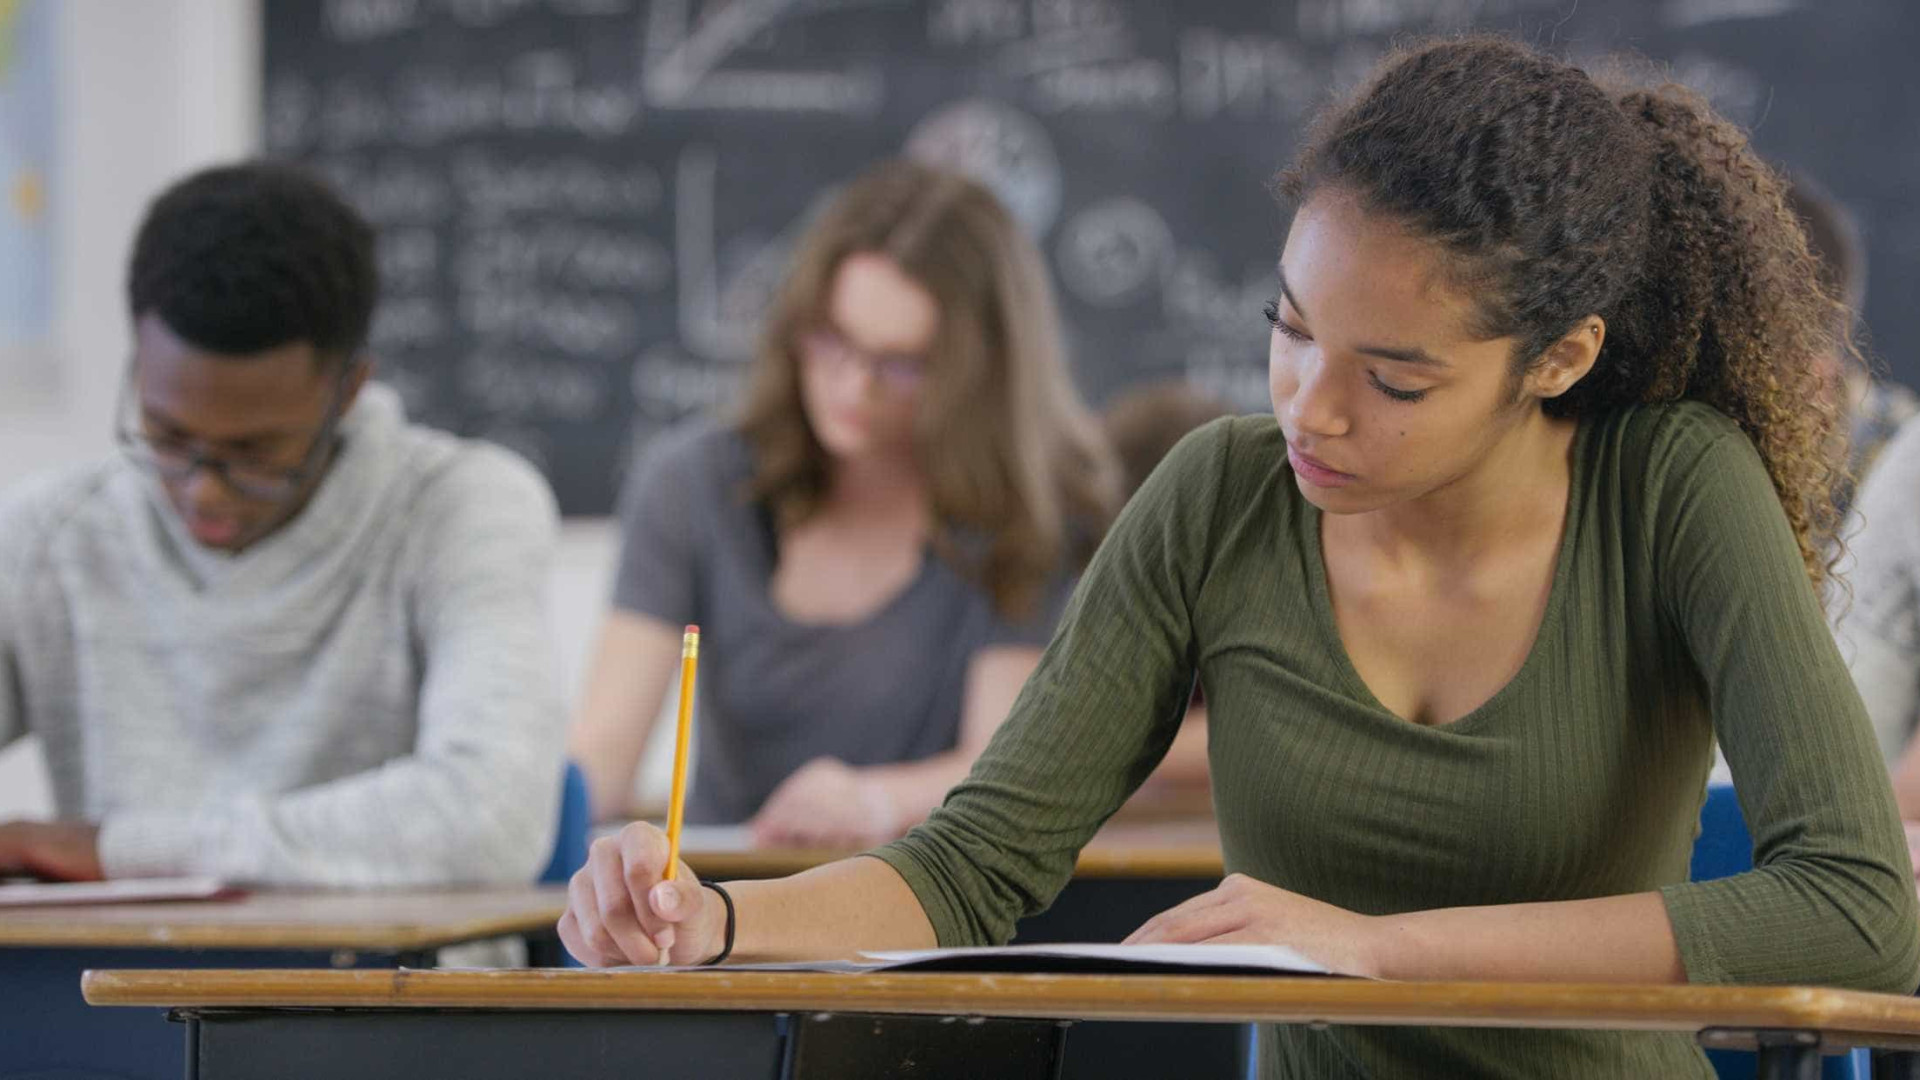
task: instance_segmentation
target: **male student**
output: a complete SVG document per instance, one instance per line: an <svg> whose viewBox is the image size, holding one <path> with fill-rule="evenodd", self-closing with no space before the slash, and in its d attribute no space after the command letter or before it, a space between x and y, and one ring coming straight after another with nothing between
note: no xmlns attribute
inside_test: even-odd
<svg viewBox="0 0 1920 1080"><path fill-rule="evenodd" d="M0 497L0 746L30 732L44 744L59 821L0 823L0 871L69 879L197 874L275 885L354 886L532 880L549 855L557 812L565 724L544 645L544 584L556 531L555 505L541 477L509 452L408 425L393 391L372 382L364 345L377 289L371 229L332 192L292 167L253 163L208 170L185 179L154 201L137 236L128 279L133 351L115 424L119 450L111 460L42 477Z"/></svg>

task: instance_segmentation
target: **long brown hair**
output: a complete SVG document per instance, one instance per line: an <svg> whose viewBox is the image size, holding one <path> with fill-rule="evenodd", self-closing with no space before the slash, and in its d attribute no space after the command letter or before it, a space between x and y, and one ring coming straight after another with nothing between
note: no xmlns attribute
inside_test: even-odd
<svg viewBox="0 0 1920 1080"><path fill-rule="evenodd" d="M1067 558L1082 559L1099 538L1117 505L1117 471L1109 447L1071 382L1050 283L1040 253L990 192L966 178L900 159L875 166L846 186L802 238L766 321L739 425L755 450L752 496L767 503L784 529L816 514L829 487L830 459L807 422L800 389L798 340L822 321L835 274L846 257L864 252L885 255L934 297L940 310L938 336L926 359L928 376L916 420L915 452L931 498L938 546L989 589L998 610L1013 617L1029 614L1046 581ZM962 533L984 539L984 551L973 554Z"/></svg>
<svg viewBox="0 0 1920 1080"><path fill-rule="evenodd" d="M1654 83L1625 63L1598 80L1579 68L1502 37L1475 36L1414 45L1389 58L1351 100L1328 112L1280 187L1296 203L1321 186L1337 186L1438 244L1477 301L1479 327L1488 337L1517 336L1516 375L1590 313L1604 318L1609 330L1593 370L1564 396L1542 403L1549 415L1579 415L1637 403L1698 399L1733 419L1756 446L1795 533L1810 579L1821 587L1840 551L1834 495L1845 470L1834 374L1820 357L1850 350L1842 301L1829 288L1785 199L1785 181L1750 149L1745 133L1684 86Z"/></svg>

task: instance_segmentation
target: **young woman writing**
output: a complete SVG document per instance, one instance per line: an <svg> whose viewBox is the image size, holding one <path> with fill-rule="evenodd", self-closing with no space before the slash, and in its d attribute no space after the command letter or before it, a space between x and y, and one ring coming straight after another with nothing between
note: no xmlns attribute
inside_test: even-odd
<svg viewBox="0 0 1920 1080"><path fill-rule="evenodd" d="M1051 648L967 782L902 842L786 880L732 884L738 958L997 940L1062 887L1079 847L1167 749L1197 671L1207 691L1213 784L1230 876L1219 889L1153 918L1132 940L1285 943L1341 972L1406 979L1821 983L1909 993L1920 978L1920 915L1895 808L1870 728L1822 618L1835 418L1815 363L1836 323L1776 179L1733 128L1681 88L1609 90L1576 68L1501 39L1467 39L1400 52L1347 104L1324 117L1283 186L1298 205L1282 256L1269 359L1275 417L1217 422L1188 438L1127 508L1086 573ZM1261 1032L1265 1076L1712 1076L1691 1040L1669 1034L1289 1026ZM589 963L711 960L728 923L718 894L685 878L661 888L658 833L639 826L595 849L559 931ZM1756 844L1754 871L1705 884L1684 880L1715 736L1726 751Z"/></svg>

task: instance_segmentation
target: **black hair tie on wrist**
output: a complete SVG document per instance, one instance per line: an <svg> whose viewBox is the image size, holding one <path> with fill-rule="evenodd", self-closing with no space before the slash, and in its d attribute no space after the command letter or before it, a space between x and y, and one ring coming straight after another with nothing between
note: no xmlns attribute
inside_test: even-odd
<svg viewBox="0 0 1920 1080"><path fill-rule="evenodd" d="M734 947L736 924L735 907L730 895L720 884L710 881L700 881L702 887L710 889L717 893L722 899L726 909L726 916L723 947L717 956L704 962L701 966L714 966L723 963L730 955Z"/></svg>

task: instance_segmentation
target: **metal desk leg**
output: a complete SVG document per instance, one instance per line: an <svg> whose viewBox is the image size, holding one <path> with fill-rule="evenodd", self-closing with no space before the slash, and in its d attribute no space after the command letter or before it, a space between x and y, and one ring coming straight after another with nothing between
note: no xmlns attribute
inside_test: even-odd
<svg viewBox="0 0 1920 1080"><path fill-rule="evenodd" d="M1823 1068L1819 1036L1813 1032L1791 1031L1763 1031L1756 1033L1758 1063L1757 1080L1819 1080Z"/></svg>
<svg viewBox="0 0 1920 1080"><path fill-rule="evenodd" d="M185 1049L184 1080L200 1080L199 1056L198 1047L200 1031L198 1017L190 1016L183 1017L178 1014L169 1012L168 1019L174 1021L182 1021L185 1035Z"/></svg>
<svg viewBox="0 0 1920 1080"><path fill-rule="evenodd" d="M1872 1065L1871 1072L1873 1080L1920 1080L1920 1052L1904 1051L1874 1050L1871 1054Z"/></svg>

